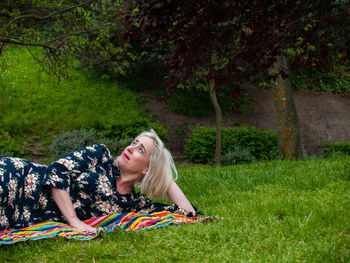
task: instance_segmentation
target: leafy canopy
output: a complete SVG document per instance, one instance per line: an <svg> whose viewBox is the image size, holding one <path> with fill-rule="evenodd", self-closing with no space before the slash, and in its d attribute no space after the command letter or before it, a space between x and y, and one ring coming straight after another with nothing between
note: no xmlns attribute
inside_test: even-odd
<svg viewBox="0 0 350 263"><path fill-rule="evenodd" d="M338 64L345 61L350 57L350 37L349 1L319 1L315 0L305 1L278 0L268 1L255 0L251 1L209 0L202 1L188 0L137 0L134 9L126 18L130 25L135 27L128 33L128 39L142 38L142 45L155 44L161 41L169 41L172 46L163 56L163 60L170 72L174 73L175 82L182 82L204 68L206 79L215 79L218 88L227 83L236 82L240 83L261 72L265 72L275 61L278 55L288 55L292 62L292 71L311 66L322 67L329 65L328 58L336 56ZM218 53L219 61L218 65L210 65L209 61L210 54L214 51Z"/></svg>
<svg viewBox="0 0 350 263"><path fill-rule="evenodd" d="M44 47L45 52L43 56L33 55L45 68L58 74L62 73L67 66L71 64L73 56L80 61L79 67L85 67L92 68L102 75L124 75L130 64L136 58L131 50L131 46L120 41L118 34L124 29L120 17L127 5L124 1L100 0L89 0L85 1L75 0L71 1L63 0L54 1L38 0L5 0L0 3L0 55L5 49L7 44L23 45L27 47L36 46Z"/></svg>

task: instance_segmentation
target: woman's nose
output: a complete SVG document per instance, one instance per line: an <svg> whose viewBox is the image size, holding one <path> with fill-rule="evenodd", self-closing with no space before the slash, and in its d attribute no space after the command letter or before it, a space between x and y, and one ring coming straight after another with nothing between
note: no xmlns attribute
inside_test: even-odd
<svg viewBox="0 0 350 263"><path fill-rule="evenodd" d="M127 151L131 153L132 153L133 149L133 147L134 146L130 145L127 147Z"/></svg>
<svg viewBox="0 0 350 263"><path fill-rule="evenodd" d="M127 147L129 152L131 152L132 153L134 149L136 149L138 146L139 145L135 143L135 144L130 145Z"/></svg>

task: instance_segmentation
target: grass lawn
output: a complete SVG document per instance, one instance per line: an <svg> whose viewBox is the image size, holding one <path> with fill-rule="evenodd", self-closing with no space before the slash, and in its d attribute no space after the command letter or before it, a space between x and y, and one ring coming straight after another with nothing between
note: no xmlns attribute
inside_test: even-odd
<svg viewBox="0 0 350 263"><path fill-rule="evenodd" d="M115 122L138 118L142 118L144 114L138 105L138 99L134 92L120 87L119 83L114 81L103 81L81 71L67 70L69 76L59 82L55 76L46 74L25 48L11 47L4 51L0 58L0 131L6 131L19 142L42 139L50 143L54 136L64 131L85 128L99 128ZM41 52L41 49L33 49L33 52Z"/></svg>
<svg viewBox="0 0 350 263"><path fill-rule="evenodd" d="M181 167L179 171L180 177L178 183L193 203L207 215L217 215L223 219L205 224L200 223L191 225L172 226L150 231L127 233L123 232L107 234L91 241L81 241L58 239L32 241L0 247L1 262L349 262L350 258L350 156L334 159L311 160L303 161L273 161L219 168L202 166L193 168Z"/></svg>

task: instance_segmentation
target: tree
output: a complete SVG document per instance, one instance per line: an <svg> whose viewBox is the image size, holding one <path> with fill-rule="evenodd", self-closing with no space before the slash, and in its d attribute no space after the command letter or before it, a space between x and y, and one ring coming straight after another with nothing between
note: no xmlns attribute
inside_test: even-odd
<svg viewBox="0 0 350 263"><path fill-rule="evenodd" d="M35 58L51 71L59 75L71 64L71 58L75 56L80 62L80 67L87 67L92 68L102 75L104 74L113 75L124 74L135 57L128 45L121 42L118 34L123 30L123 24L119 18L123 10L128 4L123 1L102 0L89 0L85 1L77 0L70 1L64 0L53 1L39 0L5 0L0 3L0 55L5 49L6 45L20 45L28 47L42 47L44 51L42 56L32 53Z"/></svg>
<svg viewBox="0 0 350 263"><path fill-rule="evenodd" d="M253 76L270 69L271 73L268 78L272 83L277 115L281 155L284 159L301 158L301 154L298 130L297 116L291 89L288 83L290 72L294 73L301 68L313 66L318 67L328 67L330 58L338 57L337 64L346 61L350 56L349 29L349 1L319 1L315 0L303 1L280 0L266 1L255 0L251 1L205 0L201 1L187 0L138 0L131 16L127 16L127 21L135 26L129 33L129 39L143 37L143 45L154 44L160 41L168 41L173 46L163 56L163 60L169 71L175 75L175 83L183 82L205 66L205 76L217 92L224 85L230 83L240 83L251 80ZM285 57L289 59L291 67L287 69ZM216 63L209 58L215 53ZM216 163L220 163L220 157L216 156ZM219 132L221 123L217 123Z"/></svg>
<svg viewBox="0 0 350 263"><path fill-rule="evenodd" d="M303 159L302 149L300 143L298 118L292 92L291 82L289 78L282 78L282 72L287 74L288 70L287 60L285 56L279 56L273 65L270 71L270 75L274 77L271 81L271 85L277 117L277 126L279 143L280 155L283 159L290 159L294 157L298 159Z"/></svg>

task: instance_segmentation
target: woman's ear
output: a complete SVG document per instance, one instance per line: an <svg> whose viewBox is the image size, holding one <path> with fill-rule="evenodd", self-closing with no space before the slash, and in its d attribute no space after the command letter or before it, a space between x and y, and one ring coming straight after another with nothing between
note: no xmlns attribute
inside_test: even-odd
<svg viewBox="0 0 350 263"><path fill-rule="evenodd" d="M137 182L141 182L147 173L148 171L148 169L146 169L142 171L139 177Z"/></svg>
<svg viewBox="0 0 350 263"><path fill-rule="evenodd" d="M141 174L142 178L147 174L148 170L148 168L147 168L143 170Z"/></svg>

